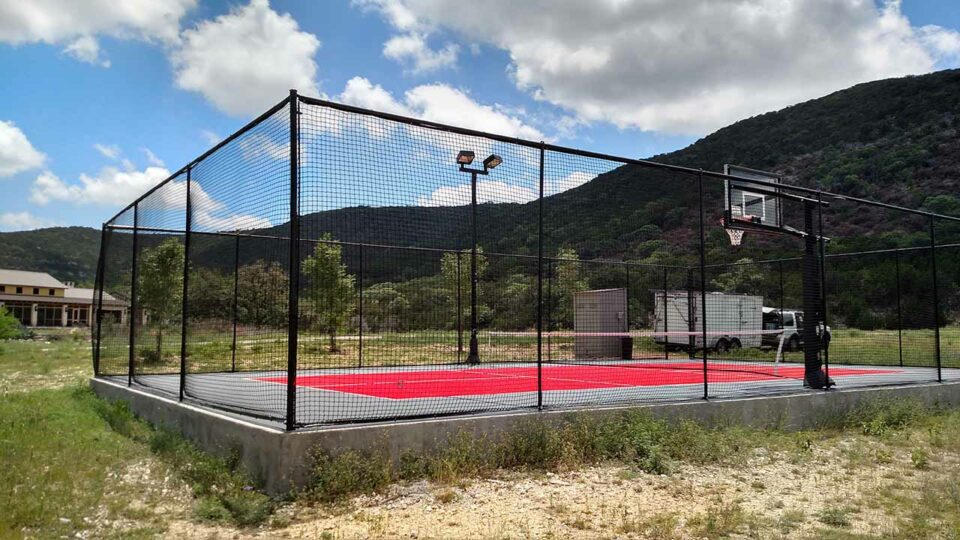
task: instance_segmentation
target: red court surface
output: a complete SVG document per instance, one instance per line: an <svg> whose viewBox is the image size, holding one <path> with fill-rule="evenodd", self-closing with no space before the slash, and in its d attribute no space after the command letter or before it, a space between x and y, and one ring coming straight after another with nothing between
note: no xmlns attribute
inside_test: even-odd
<svg viewBox="0 0 960 540"><path fill-rule="evenodd" d="M391 399L431 398L533 392L537 390L537 366L427 370L414 370L297 376L297 386ZM602 389L672 385L703 384L702 364L696 362L594 365L557 365L543 366L543 391ZM745 383L783 379L803 380L804 367L796 365L770 365L719 363L710 362L707 379L709 383ZM897 373L898 370L830 367L830 377ZM266 382L287 384L287 377L269 377L256 379Z"/></svg>

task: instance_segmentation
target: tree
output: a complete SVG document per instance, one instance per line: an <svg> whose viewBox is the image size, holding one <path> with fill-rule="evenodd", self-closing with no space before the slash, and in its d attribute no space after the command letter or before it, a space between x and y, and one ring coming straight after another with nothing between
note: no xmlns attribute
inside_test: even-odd
<svg viewBox="0 0 960 540"><path fill-rule="evenodd" d="M354 306L355 293L354 284L354 276L348 273L346 267L342 262L342 246L332 242L332 237L328 234L324 234L316 245L313 254L306 258L302 265L302 271L305 277L305 294L309 302L304 306L318 328L329 336L329 352L337 352L336 335L340 327L344 325Z"/></svg>
<svg viewBox="0 0 960 540"><path fill-rule="evenodd" d="M397 289L395 284L388 282L373 285L364 291L364 318L372 332L378 332L385 328L396 331L401 329L401 315L410 308L410 303L402 293Z"/></svg>
<svg viewBox="0 0 960 540"><path fill-rule="evenodd" d="M288 274L285 268L277 262L267 262L259 260L254 263L240 267L238 271L238 321L247 324L253 324L259 326L286 327L288 320L288 305L289 283Z"/></svg>
<svg viewBox="0 0 960 540"><path fill-rule="evenodd" d="M182 296L184 261L184 246L176 239L171 238L154 247L145 249L138 262L139 276L137 293L140 305L151 314L151 322L156 328L156 361L163 359L162 352L163 331L170 319L182 310Z"/></svg>
<svg viewBox="0 0 960 540"><path fill-rule="evenodd" d="M571 248L560 248L556 256L558 260L553 263L555 276L551 285L552 291L550 300L553 307L553 320L555 325L560 328L571 328L573 324L573 299L574 293L587 290L588 286L587 280L582 275L582 265L576 252Z"/></svg>
<svg viewBox="0 0 960 540"><path fill-rule="evenodd" d="M755 264L751 258L741 258L725 272L713 279L712 284L716 289L725 293L734 293L762 295L764 291L765 270L769 273L769 266Z"/></svg>
<svg viewBox="0 0 960 540"><path fill-rule="evenodd" d="M19 321L4 307L0 305L0 340L4 340L17 338L21 333Z"/></svg>
<svg viewBox="0 0 960 540"><path fill-rule="evenodd" d="M469 317L471 287L470 278L471 250L467 249L457 253L445 252L441 259L441 275L446 298L446 303L452 316L450 319L452 328L456 323L457 315L456 311L458 292L458 280L462 317ZM484 298L481 281L488 268L487 258L483 254L483 248L478 245L476 266L478 279L477 290L477 303L478 319L484 319L483 314L488 312L485 304L480 300Z"/></svg>

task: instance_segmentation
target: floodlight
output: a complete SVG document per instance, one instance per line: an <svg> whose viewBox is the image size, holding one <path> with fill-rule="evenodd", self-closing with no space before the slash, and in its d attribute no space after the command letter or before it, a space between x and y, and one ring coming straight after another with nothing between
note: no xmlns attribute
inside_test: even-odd
<svg viewBox="0 0 960 540"><path fill-rule="evenodd" d="M492 154L484 160L483 164L486 169L492 169L496 167L502 163L502 158L496 154Z"/></svg>
<svg viewBox="0 0 960 540"><path fill-rule="evenodd" d="M473 162L476 154L472 151L460 150L457 156L456 162L461 165L469 165Z"/></svg>

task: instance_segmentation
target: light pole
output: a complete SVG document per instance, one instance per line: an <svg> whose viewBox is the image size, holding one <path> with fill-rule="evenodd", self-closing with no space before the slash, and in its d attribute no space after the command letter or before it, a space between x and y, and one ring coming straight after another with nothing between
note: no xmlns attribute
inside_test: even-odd
<svg viewBox="0 0 960 540"><path fill-rule="evenodd" d="M484 160L482 169L476 169L467 167L475 160L475 152L462 150L458 154L456 159L460 172L470 173L471 177L472 240L470 269L471 275L471 332L467 364L479 364L477 308L477 286L478 282L477 267L477 175L487 175L493 169L502 163L502 159L493 153Z"/></svg>

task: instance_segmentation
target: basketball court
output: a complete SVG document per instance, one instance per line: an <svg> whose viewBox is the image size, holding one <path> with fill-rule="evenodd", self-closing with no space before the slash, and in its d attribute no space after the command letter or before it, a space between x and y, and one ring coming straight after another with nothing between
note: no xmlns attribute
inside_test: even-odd
<svg viewBox="0 0 960 540"><path fill-rule="evenodd" d="M538 389L538 367L534 361L491 364L301 370L296 378L299 424L331 424L469 413L478 413L538 407L538 390L542 393L542 406L556 409L629 403L678 402L704 398L704 366L701 360L645 359L636 361L555 363L541 365L542 378ZM284 371L189 374L185 391L191 399L255 418L269 425L280 426L284 415L287 377ZM815 392L803 387L804 365L795 363L777 364L766 362L727 358L707 361L706 376L709 400ZM937 380L936 368L856 365L838 365L829 367L829 375L841 389L933 382ZM135 379L148 390L177 394L179 375L140 375ZM942 369L943 381L960 381L959 369Z"/></svg>

